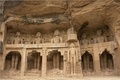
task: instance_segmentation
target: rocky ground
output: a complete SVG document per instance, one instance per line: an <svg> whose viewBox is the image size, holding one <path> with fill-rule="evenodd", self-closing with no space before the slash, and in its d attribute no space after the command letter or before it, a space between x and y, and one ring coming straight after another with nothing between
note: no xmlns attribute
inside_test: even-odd
<svg viewBox="0 0 120 80"><path fill-rule="evenodd" d="M75 78L68 78L58 77L50 78L52 77L48 78L50 77L44 78L34 78L36 77L32 78L34 77L29 78L31 77L27 78L21 78L7 79L0 79L1 80L120 80L120 77L116 76L108 76L104 77L89 77Z"/></svg>

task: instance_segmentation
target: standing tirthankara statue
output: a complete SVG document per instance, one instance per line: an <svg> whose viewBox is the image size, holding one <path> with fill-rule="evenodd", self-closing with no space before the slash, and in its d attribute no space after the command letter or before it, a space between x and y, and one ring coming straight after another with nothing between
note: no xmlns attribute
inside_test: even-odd
<svg viewBox="0 0 120 80"><path fill-rule="evenodd" d="M102 31L101 30L97 30L97 35L95 41L97 43L104 42L104 36L102 35Z"/></svg>
<svg viewBox="0 0 120 80"><path fill-rule="evenodd" d="M82 36L82 38L80 42L81 42L81 45L85 45L89 44L89 42L85 33L83 33Z"/></svg>
<svg viewBox="0 0 120 80"><path fill-rule="evenodd" d="M39 32L37 32L36 35L36 37L33 43L36 44L38 44L43 43L42 34Z"/></svg>
<svg viewBox="0 0 120 80"><path fill-rule="evenodd" d="M68 50L67 61L67 69L68 67L67 73L71 74L75 74L80 72L75 69L77 68L76 65L79 66L80 66L79 63L79 54L77 49L76 48L74 43L71 43L70 45L70 49Z"/></svg>
<svg viewBox="0 0 120 80"><path fill-rule="evenodd" d="M51 43L62 43L62 38L60 36L59 30L55 30L54 35L55 36L51 39Z"/></svg>
<svg viewBox="0 0 120 80"><path fill-rule="evenodd" d="M23 43L21 37L21 33L20 32L16 32L16 35L14 39L14 44L22 44Z"/></svg>

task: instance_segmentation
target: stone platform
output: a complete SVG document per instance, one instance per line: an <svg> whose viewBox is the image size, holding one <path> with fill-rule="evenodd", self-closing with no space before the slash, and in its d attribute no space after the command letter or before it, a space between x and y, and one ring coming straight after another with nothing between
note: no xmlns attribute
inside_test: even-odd
<svg viewBox="0 0 120 80"><path fill-rule="evenodd" d="M36 77L23 77L21 78L19 77L11 79L0 79L1 80L120 80L120 77L116 76L107 76L105 77L88 77L76 78L72 78L58 77L53 77L55 78L51 77L42 78Z"/></svg>

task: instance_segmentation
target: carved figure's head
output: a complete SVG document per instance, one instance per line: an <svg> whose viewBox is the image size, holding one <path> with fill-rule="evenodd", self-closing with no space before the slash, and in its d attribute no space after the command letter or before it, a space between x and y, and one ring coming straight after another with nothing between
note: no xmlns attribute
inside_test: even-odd
<svg viewBox="0 0 120 80"><path fill-rule="evenodd" d="M54 35L54 36L58 36L60 34L59 31L60 30L55 30Z"/></svg>
<svg viewBox="0 0 120 80"><path fill-rule="evenodd" d="M82 38L86 38L86 34L84 32L82 35Z"/></svg>
<svg viewBox="0 0 120 80"><path fill-rule="evenodd" d="M98 36L102 35L102 30L97 30L97 34Z"/></svg>
<svg viewBox="0 0 120 80"><path fill-rule="evenodd" d="M39 32L37 32L36 35L36 37L41 37L41 33Z"/></svg>
<svg viewBox="0 0 120 80"><path fill-rule="evenodd" d="M22 34L18 31L17 33L16 31L16 37L20 37L21 35Z"/></svg>

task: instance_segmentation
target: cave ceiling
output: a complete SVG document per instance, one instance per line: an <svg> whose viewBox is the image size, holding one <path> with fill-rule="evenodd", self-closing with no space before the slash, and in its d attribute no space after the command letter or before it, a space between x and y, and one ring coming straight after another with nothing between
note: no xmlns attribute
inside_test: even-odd
<svg viewBox="0 0 120 80"><path fill-rule="evenodd" d="M88 28L98 28L102 27L106 25L106 11L108 11L110 10L106 8L110 6L110 4L113 4L112 0L77 0L20 0L18 1L14 0L12 1L6 1L4 7L5 7L4 14L4 18L13 17L19 17L36 18L40 18L44 19L51 18L56 18L60 19L59 24L49 22L45 23L37 24L38 23L30 24L25 23L27 22L15 21L11 21L6 24L7 25L9 29L13 29L22 30L23 28L26 30L28 30L29 27L29 31L35 30L36 31L40 29L42 29L46 31L47 32L57 29L65 30L71 27L70 22L71 21L76 30L80 29L82 24L86 21L90 22L89 23ZM119 5L119 1L115 0L114 2L116 5L116 1Z"/></svg>

